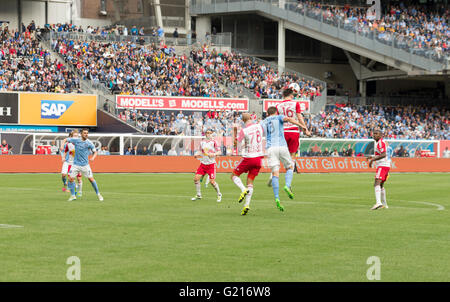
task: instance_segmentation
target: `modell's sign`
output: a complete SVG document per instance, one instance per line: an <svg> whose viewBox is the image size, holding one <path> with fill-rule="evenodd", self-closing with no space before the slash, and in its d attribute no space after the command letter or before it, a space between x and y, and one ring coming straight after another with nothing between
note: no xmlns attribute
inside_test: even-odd
<svg viewBox="0 0 450 302"><path fill-rule="evenodd" d="M207 98L185 97L171 97L149 96L139 96L117 95L116 100L117 108L122 109L129 109L133 108L138 109L145 109L149 110L153 109L164 110L189 110L196 111L221 110L248 111L249 107L248 99L220 98Z"/></svg>
<svg viewBox="0 0 450 302"><path fill-rule="evenodd" d="M265 99L263 100L264 104L264 112L268 112L267 111L268 108L273 106L274 107L280 103L284 101L283 100L273 99ZM309 112L310 110L310 101L305 99L301 99L297 100L293 100L300 103L300 107L302 112Z"/></svg>

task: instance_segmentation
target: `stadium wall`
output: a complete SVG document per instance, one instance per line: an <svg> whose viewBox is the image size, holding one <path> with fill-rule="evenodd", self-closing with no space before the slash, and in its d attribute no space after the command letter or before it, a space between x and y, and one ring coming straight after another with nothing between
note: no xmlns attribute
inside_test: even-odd
<svg viewBox="0 0 450 302"><path fill-rule="evenodd" d="M117 156L119 155L105 156L102 155L97 157L91 164L94 173L147 173L182 172L195 172L199 164L198 160L190 156ZM61 169L61 156L57 155L8 155L6 156L0 156L0 173L59 173ZM375 168L369 168L367 162L364 158L300 157L295 160L303 173L331 173L354 172L375 172ZM450 172L450 158L395 158L393 160L391 172ZM241 157L237 156L222 156L217 158L217 172L221 172L230 173L239 163ZM269 172L266 160L264 160L261 172Z"/></svg>

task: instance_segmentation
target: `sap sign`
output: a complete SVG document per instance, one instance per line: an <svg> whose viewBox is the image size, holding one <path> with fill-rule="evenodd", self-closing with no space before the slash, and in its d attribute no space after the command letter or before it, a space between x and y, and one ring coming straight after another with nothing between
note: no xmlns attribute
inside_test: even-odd
<svg viewBox="0 0 450 302"><path fill-rule="evenodd" d="M41 100L41 118L50 119L57 119L61 117L70 107L74 102L75 101L59 101Z"/></svg>
<svg viewBox="0 0 450 302"><path fill-rule="evenodd" d="M93 95L78 94L36 93L23 92L19 94L19 124L33 126L88 126L92 127L97 125L97 97Z"/></svg>

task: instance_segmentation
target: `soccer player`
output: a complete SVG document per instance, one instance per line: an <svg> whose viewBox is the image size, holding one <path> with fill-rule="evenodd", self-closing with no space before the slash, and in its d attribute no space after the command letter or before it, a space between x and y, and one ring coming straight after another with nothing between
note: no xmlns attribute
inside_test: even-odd
<svg viewBox="0 0 450 302"><path fill-rule="evenodd" d="M196 196L191 199L193 201L198 200L202 198L201 191L201 186L200 181L201 177L208 173L210 182L213 187L217 193L217 202L221 202L222 196L218 184L215 180L216 172L216 164L215 157L220 154L220 150L216 143L212 138L213 130L209 129L205 132L206 139L201 141L201 146L200 151L194 156L200 160L200 165L198 168L194 177L194 182L197 192Z"/></svg>
<svg viewBox="0 0 450 302"><path fill-rule="evenodd" d="M294 100L295 95L299 91L295 91L291 88L286 88L288 89L283 90L283 101L276 106L279 115L283 115L296 120L299 122L300 126L304 131L305 135L311 136L310 130L309 131L301 113L300 103ZM300 131L298 126L287 121L284 125L284 134L290 154L293 160L296 169L299 173L295 164L295 157L298 150L299 146Z"/></svg>
<svg viewBox="0 0 450 302"><path fill-rule="evenodd" d="M244 150L242 159L231 175L232 181L240 188L241 192L238 201L240 204L245 198L246 200L241 215L245 215L248 213L253 192L253 183L255 178L259 173L264 155L263 142L264 130L260 124L254 122L250 114L248 113L242 113L242 120L245 125L240 131L239 136L234 138L234 147L236 148L238 143L244 141ZM247 187L244 186L239 176L243 173L248 173L247 178Z"/></svg>
<svg viewBox="0 0 450 302"><path fill-rule="evenodd" d="M66 143L61 149L61 154L63 162L61 173L62 177L63 185L62 192L70 191L67 189L67 176L73 164L75 151L75 146L71 143ZM76 190L78 196L82 197L82 177L80 173L77 176L77 186ZM78 130L74 130L69 134L69 138L73 137L76 138L78 137Z"/></svg>
<svg viewBox="0 0 450 302"><path fill-rule="evenodd" d="M294 195L291 189L291 184L293 176L293 172L294 164L289 152L286 141L284 136L283 125L286 121L298 126L301 126L299 122L292 118L281 115L277 115L277 107L269 107L267 111L268 116L262 123L263 128L266 135L266 148L268 160L268 164L272 172L272 186L277 207L280 211L284 211L284 207L281 205L279 195L279 176L280 160L282 163L286 170L284 191L288 194L289 198L293 199Z"/></svg>
<svg viewBox="0 0 450 302"><path fill-rule="evenodd" d="M373 137L376 142L374 151L375 155L368 158L370 168L375 161L377 168L377 170L374 183L376 204L370 210L376 210L380 208L388 208L386 200L386 192L384 186L385 181L388 179L391 161L391 149L383 139L381 131L377 129L373 133Z"/></svg>
<svg viewBox="0 0 450 302"><path fill-rule="evenodd" d="M97 152L94 145L88 138L89 130L84 128L81 132L81 138L67 138L63 140L64 145L67 142L72 143L75 147L75 152L74 163L70 170L68 175L69 179L69 187L71 195L68 201L76 200L75 189L75 184L74 180L76 176L80 173L89 179L90 182L96 193L99 200L102 201L104 200L102 196L99 192L98 186L94 178L93 179L93 174L89 164L89 156L91 150L94 153L90 160L90 161L94 161L97 155Z"/></svg>

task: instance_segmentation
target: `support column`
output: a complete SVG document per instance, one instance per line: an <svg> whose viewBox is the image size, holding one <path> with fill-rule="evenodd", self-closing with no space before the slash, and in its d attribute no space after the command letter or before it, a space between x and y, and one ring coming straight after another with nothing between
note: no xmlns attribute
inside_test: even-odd
<svg viewBox="0 0 450 302"><path fill-rule="evenodd" d="M361 97L366 97L367 87L367 81L365 80L360 80L359 83L359 91L361 95Z"/></svg>
<svg viewBox="0 0 450 302"><path fill-rule="evenodd" d="M161 10L160 4L160 0L154 0L155 14L155 16L157 24L160 28L164 28L163 25Z"/></svg>
<svg viewBox="0 0 450 302"><path fill-rule="evenodd" d="M209 16L198 16L196 20L196 27L197 41L202 41L202 42L206 41L205 39L206 33L210 33L211 35L211 17Z"/></svg>
<svg viewBox="0 0 450 302"><path fill-rule="evenodd" d="M190 8L190 0L185 0L185 23L186 33L191 34L191 25Z"/></svg>
<svg viewBox="0 0 450 302"><path fill-rule="evenodd" d="M17 6L18 22L18 29L19 33L22 33L22 0L17 0Z"/></svg>
<svg viewBox="0 0 450 302"><path fill-rule="evenodd" d="M284 20L279 20L278 23L278 59L279 71L280 71L284 70L285 66L285 33Z"/></svg>

